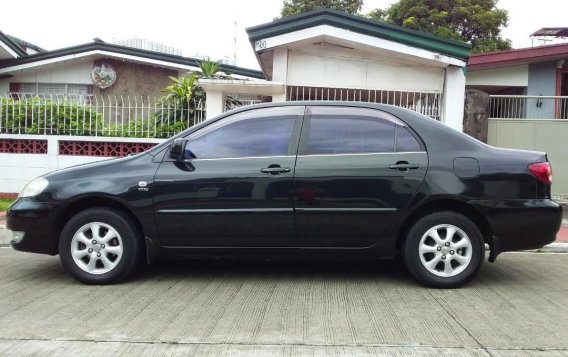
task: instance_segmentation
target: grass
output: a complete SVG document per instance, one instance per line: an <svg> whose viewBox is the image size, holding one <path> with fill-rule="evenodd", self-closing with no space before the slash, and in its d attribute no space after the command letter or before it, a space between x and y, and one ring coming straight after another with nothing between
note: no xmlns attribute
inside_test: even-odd
<svg viewBox="0 0 568 357"><path fill-rule="evenodd" d="M13 201L14 200L8 199L0 199L0 212L5 212L9 206Z"/></svg>

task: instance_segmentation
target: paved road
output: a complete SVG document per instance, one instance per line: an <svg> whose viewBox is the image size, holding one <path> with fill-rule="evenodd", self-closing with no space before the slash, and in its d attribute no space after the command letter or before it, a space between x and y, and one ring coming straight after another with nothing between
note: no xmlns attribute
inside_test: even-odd
<svg viewBox="0 0 568 357"><path fill-rule="evenodd" d="M0 355L154 355L245 356L249 355L374 356L568 356L568 254L508 253L499 257L497 264L486 264L477 280L464 288L456 290L433 290L419 286L403 272L399 263L389 261L374 263L241 260L237 261L199 260L162 262L127 283L113 286L85 286L74 281L64 272L57 258L16 252L8 248L0 248Z"/></svg>

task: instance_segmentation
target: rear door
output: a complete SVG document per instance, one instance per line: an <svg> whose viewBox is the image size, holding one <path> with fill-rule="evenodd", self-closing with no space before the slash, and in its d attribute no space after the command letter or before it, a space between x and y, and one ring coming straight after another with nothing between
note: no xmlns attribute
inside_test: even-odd
<svg viewBox="0 0 568 357"><path fill-rule="evenodd" d="M295 199L296 227L300 245L310 247L360 247L369 246L386 236L395 221L417 191L424 178L428 165L427 153L417 137L405 123L389 114L374 109L318 106L307 108L301 136L295 175Z"/></svg>
<svg viewBox="0 0 568 357"><path fill-rule="evenodd" d="M188 137L186 152L195 158L185 162L167 159L160 165L155 178L154 206L157 226L162 244L167 246L254 247L296 246L293 207L293 179L298 141L304 110L303 106L277 108L261 108L238 113L201 129Z"/></svg>

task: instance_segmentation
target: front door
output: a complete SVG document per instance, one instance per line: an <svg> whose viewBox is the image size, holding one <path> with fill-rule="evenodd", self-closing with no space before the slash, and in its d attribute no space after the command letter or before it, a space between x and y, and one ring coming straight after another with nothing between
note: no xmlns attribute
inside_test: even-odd
<svg viewBox="0 0 568 357"><path fill-rule="evenodd" d="M388 234L395 221L417 191L424 178L429 163L423 146L405 123L390 115L377 110L362 108L308 107L302 131L296 167L295 202L297 232L300 245L311 247L369 247Z"/></svg>
<svg viewBox="0 0 568 357"><path fill-rule="evenodd" d="M182 246L241 247L254 246L262 247L291 246L296 245L293 209L293 182L296 154L304 106L277 108L264 108L241 112L205 127L189 135L186 149L187 157L194 157L183 162L166 158L159 168L155 178L154 210L161 243L166 246Z"/></svg>

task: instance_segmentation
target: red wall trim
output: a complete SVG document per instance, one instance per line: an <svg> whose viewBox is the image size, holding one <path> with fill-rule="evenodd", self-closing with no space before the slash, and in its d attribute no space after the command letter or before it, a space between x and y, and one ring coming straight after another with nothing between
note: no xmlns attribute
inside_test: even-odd
<svg viewBox="0 0 568 357"><path fill-rule="evenodd" d="M47 154L48 144L47 140L16 139L0 139L0 153L28 154Z"/></svg>
<svg viewBox="0 0 568 357"><path fill-rule="evenodd" d="M59 155L82 156L122 157L142 152L151 148L157 144L153 143L111 142L76 141L62 140L59 143Z"/></svg>
<svg viewBox="0 0 568 357"><path fill-rule="evenodd" d="M562 77L563 73L568 73L568 67L565 67L561 68L557 68L556 75L556 96L561 96L561 91ZM559 101L557 100L556 99L555 108L555 118L559 119L561 117L560 113L560 109L561 105Z"/></svg>
<svg viewBox="0 0 568 357"><path fill-rule="evenodd" d="M557 68L556 83L556 96L561 96L561 90L562 74L568 72L568 67L564 67L562 68Z"/></svg>

